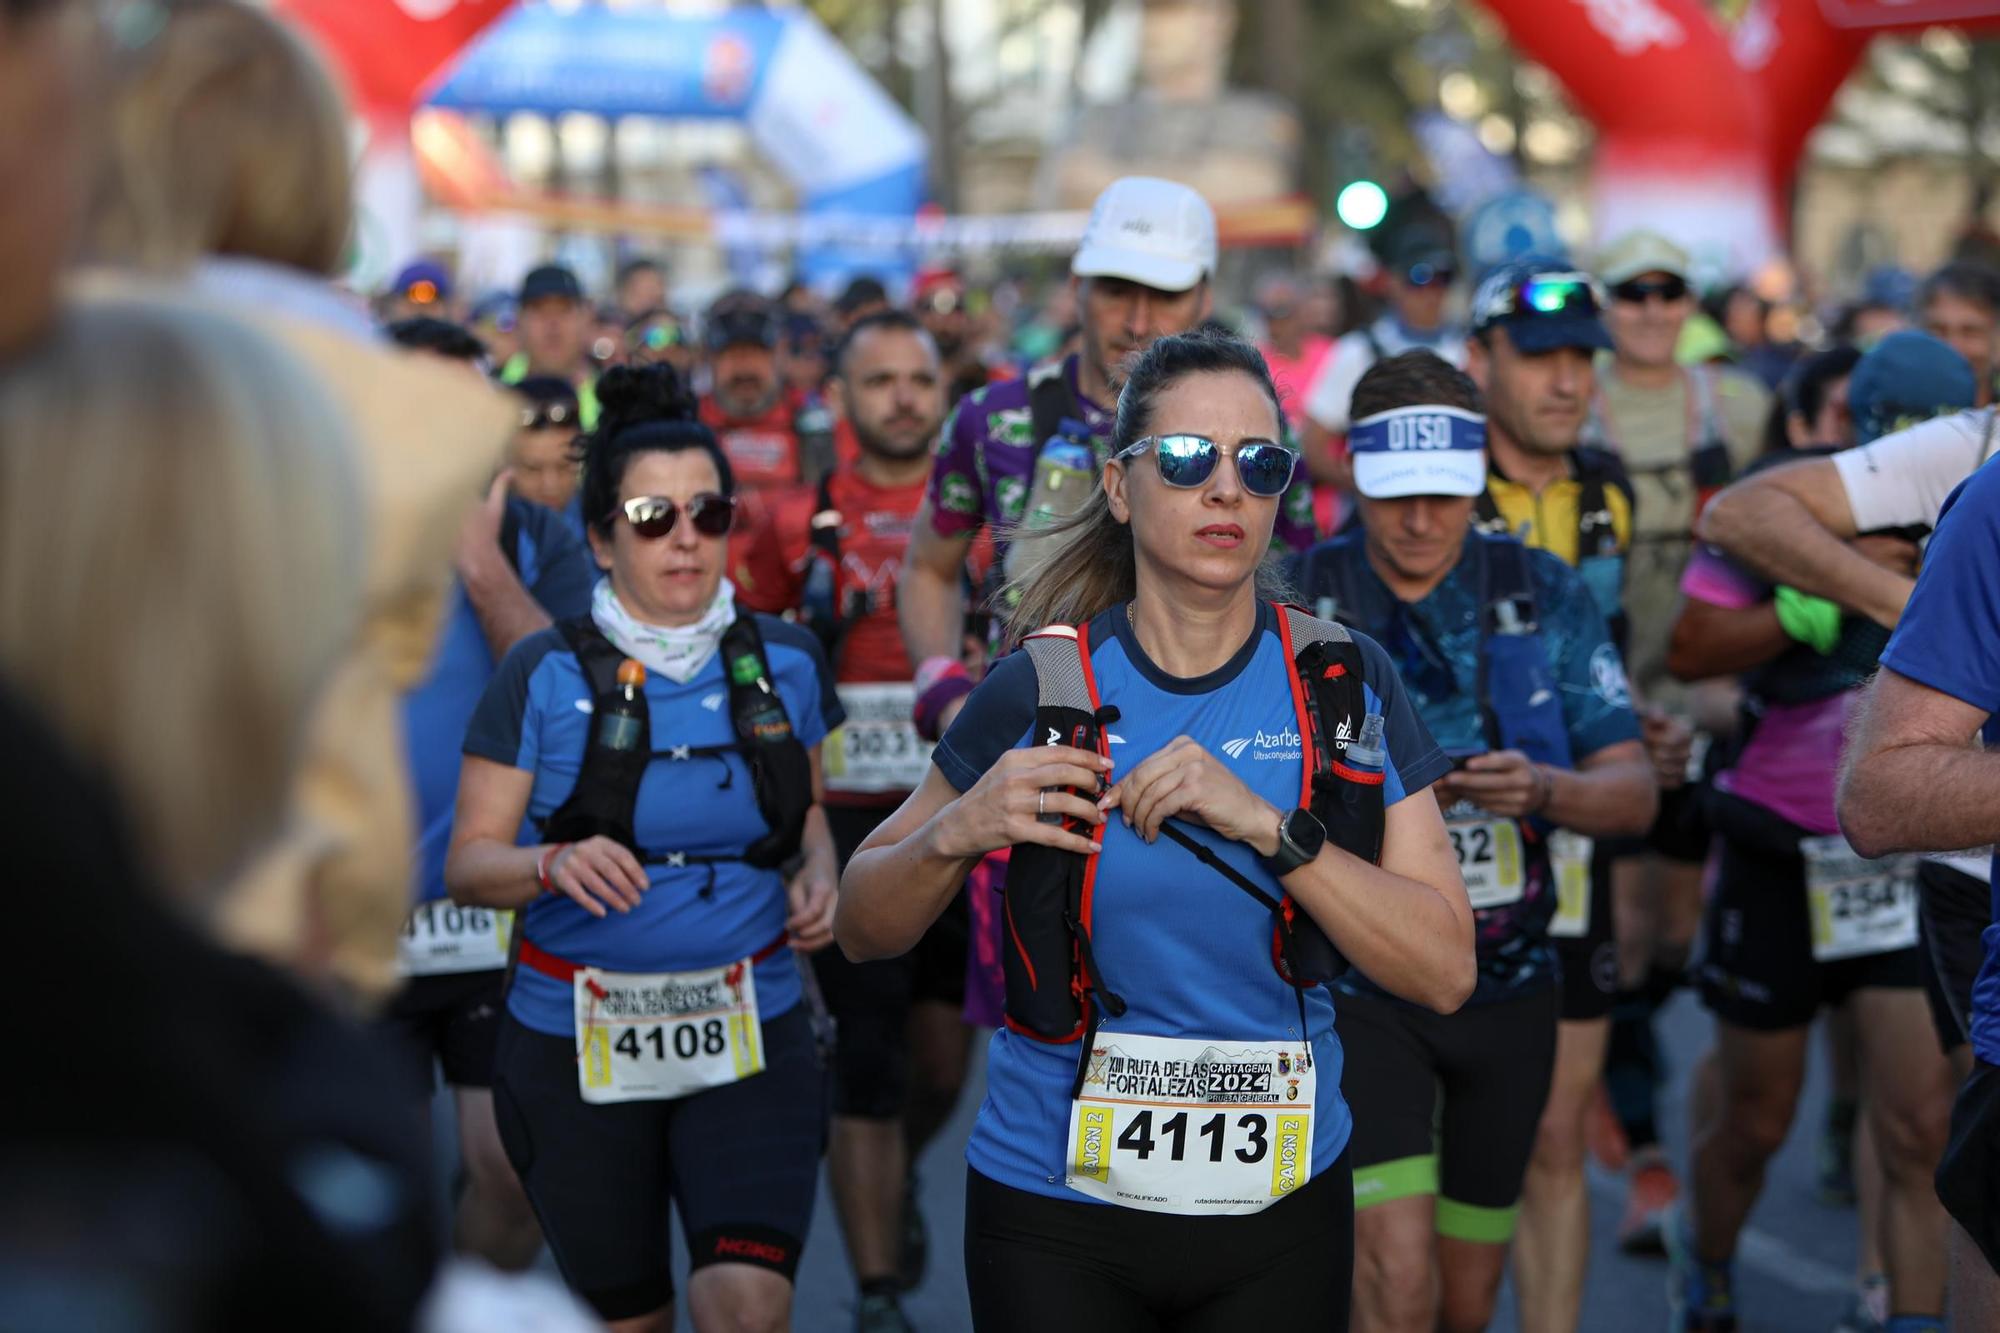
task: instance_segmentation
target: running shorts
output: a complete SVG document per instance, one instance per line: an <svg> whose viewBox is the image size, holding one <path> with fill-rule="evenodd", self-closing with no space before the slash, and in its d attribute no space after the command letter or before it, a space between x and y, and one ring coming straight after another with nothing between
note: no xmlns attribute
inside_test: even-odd
<svg viewBox="0 0 2000 1333"><path fill-rule="evenodd" d="M1614 930L1612 880L1613 849L1601 842L1593 848L1587 924L1583 935L1552 937L1562 974L1560 1019L1567 1022L1590 1021L1607 1017L1615 1004L1619 986L1618 956Z"/></svg>
<svg viewBox="0 0 2000 1333"><path fill-rule="evenodd" d="M1093 1201L1057 1199L1004 1186L968 1167L963 1244L973 1327L977 1333L1045 1333L1049 1330L1088 1330L1092 1333L1238 1333L1242 1330L1290 1330L1341 1333L1347 1328L1354 1241L1354 1187L1346 1153L1298 1191L1258 1213L1236 1216L1189 1216L1143 1211Z"/></svg>
<svg viewBox="0 0 2000 1333"><path fill-rule="evenodd" d="M566 1283L607 1321L646 1315L672 1302L669 1206L678 1210L693 1269L717 1263L746 1263L793 1277L811 1217L824 1138L824 1083L805 1005L762 1023L766 1069L760 1074L676 1100L586 1104L579 1095L574 1039L532 1031L509 1015L502 1019L493 1084L499 1132Z"/></svg>
<svg viewBox="0 0 2000 1333"><path fill-rule="evenodd" d="M401 1067L406 1070L412 1095L427 1098L436 1086L434 1069L441 1069L445 1084L455 1088L485 1088L491 1086L496 1044L504 1004L505 970L412 977L406 980L376 1024L388 1041Z"/></svg>
<svg viewBox="0 0 2000 1333"><path fill-rule="evenodd" d="M1933 1019L1943 1050L1949 1052L1969 1041L1972 990L1984 958L1983 931L1990 921L1990 885L1950 865L1927 860L1918 865L1918 903L1922 970Z"/></svg>
<svg viewBox="0 0 2000 1333"><path fill-rule="evenodd" d="M833 1062L833 1107L837 1115L876 1120L897 1119L903 1115L910 1088L908 1017L914 1003L937 1002L959 1010L964 1003L970 916L964 892L959 892L910 953L897 958L855 964L837 946L821 950L811 958L824 1001L836 1027ZM876 807L826 807L840 865L844 869L856 848L893 810Z"/></svg>
<svg viewBox="0 0 2000 1333"><path fill-rule="evenodd" d="M1702 918L1702 957L1697 970L1703 1003L1721 1020L1749 1030L1778 1031L1808 1025L1822 1006L1837 1006L1859 988L1917 988L1923 984L1917 947L1824 962L1814 959L1804 860L1798 846L1807 831L1754 803L1718 789L1710 801L1718 842L1714 891Z"/></svg>
<svg viewBox="0 0 2000 1333"><path fill-rule="evenodd" d="M1442 1015L1387 997L1336 994L1336 1024L1344 1054L1343 1087L1355 1124L1350 1145L1358 1210L1406 1197L1436 1195L1437 1232L1460 1240L1504 1244L1512 1238L1524 1175L1535 1143L1554 1070L1560 989L1549 986Z"/></svg>

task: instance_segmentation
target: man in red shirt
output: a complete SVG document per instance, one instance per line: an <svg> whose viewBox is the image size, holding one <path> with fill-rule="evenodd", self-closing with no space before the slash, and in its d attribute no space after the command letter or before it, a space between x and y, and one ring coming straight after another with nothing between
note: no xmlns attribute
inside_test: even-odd
<svg viewBox="0 0 2000 1333"><path fill-rule="evenodd" d="M925 776L932 746L919 740L911 719L916 695L895 609L896 583L929 476L932 450L946 409L939 352L923 325L907 312L887 311L865 316L851 326L837 354L830 393L861 447L856 463L834 469L818 486L766 494L770 522L745 547L733 573L742 600L759 610L791 616L814 628L826 645L848 721L827 738L822 752L826 809L842 864ZM907 1183L914 1156L950 1115L962 1085L970 1033L962 1021L967 933L965 902L961 897L909 956L857 965L832 948L813 958L825 999L836 1021L835 1104L828 1158L831 1182L861 1294L856 1328L887 1333L906 1328L896 1297L921 1276L923 1240Z"/></svg>
<svg viewBox="0 0 2000 1333"><path fill-rule="evenodd" d="M718 299L707 316L704 337L712 388L700 401L700 419L714 431L729 461L738 485L753 494L774 488L813 484L829 470L831 421L802 395L787 391L780 374L777 350L781 331L776 313L764 299L749 291L734 291Z"/></svg>

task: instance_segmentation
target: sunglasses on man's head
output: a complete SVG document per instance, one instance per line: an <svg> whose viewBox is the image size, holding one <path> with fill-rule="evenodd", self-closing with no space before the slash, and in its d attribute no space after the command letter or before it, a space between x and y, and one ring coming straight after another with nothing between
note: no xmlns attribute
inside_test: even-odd
<svg viewBox="0 0 2000 1333"><path fill-rule="evenodd" d="M1612 293L1618 301L1642 305L1655 296L1667 303L1677 302L1688 296L1689 286L1683 278L1671 276L1653 280L1632 280L1618 284L1612 288Z"/></svg>
<svg viewBox="0 0 2000 1333"><path fill-rule="evenodd" d="M639 496L624 502L619 509L638 535L649 540L667 536L675 527L683 509L672 498L658 496ZM684 508L695 530L704 536L719 537L726 535L732 527L737 503L733 497L710 492L695 495Z"/></svg>
<svg viewBox="0 0 2000 1333"><path fill-rule="evenodd" d="M635 349L643 349L654 352L660 352L681 344L684 340L682 332L677 326L666 324L657 324L628 334L627 342Z"/></svg>
<svg viewBox="0 0 2000 1333"><path fill-rule="evenodd" d="M554 428L566 428L578 424L577 410L568 404L556 402L524 405L520 412L520 429L530 431Z"/></svg>
<svg viewBox="0 0 2000 1333"><path fill-rule="evenodd" d="M1482 321L1517 316L1597 315L1600 310L1598 288L1587 275L1572 272L1533 275L1511 285L1486 300L1480 313Z"/></svg>
<svg viewBox="0 0 2000 1333"><path fill-rule="evenodd" d="M1120 461L1151 448L1162 481L1179 488L1194 488L1205 484L1214 472L1224 447L1208 437L1188 433L1145 437L1115 455ZM1264 498L1279 496L1288 488L1298 460L1295 451L1272 441L1252 439L1241 442L1233 452L1238 477L1246 492Z"/></svg>

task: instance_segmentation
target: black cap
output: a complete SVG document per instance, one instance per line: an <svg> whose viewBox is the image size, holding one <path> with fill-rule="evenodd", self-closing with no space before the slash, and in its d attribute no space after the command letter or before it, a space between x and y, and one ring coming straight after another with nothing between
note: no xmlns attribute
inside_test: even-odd
<svg viewBox="0 0 2000 1333"><path fill-rule="evenodd" d="M844 318L875 304L887 303L889 298L886 287L879 279L868 275L860 275L851 280L835 300L833 309Z"/></svg>
<svg viewBox="0 0 2000 1333"><path fill-rule="evenodd" d="M1406 271L1425 264L1435 270L1450 270L1456 268L1456 257L1449 234L1441 229L1422 223L1416 223L1407 227L1391 241L1387 249L1387 263L1392 270Z"/></svg>
<svg viewBox="0 0 2000 1333"><path fill-rule="evenodd" d="M738 303L712 310L706 322L704 343L711 354L735 346L752 345L774 350L778 344L780 331L778 321L767 305Z"/></svg>
<svg viewBox="0 0 2000 1333"><path fill-rule="evenodd" d="M518 299L519 304L523 306L542 299L557 298L581 302L584 298L582 287L573 271L561 264L549 264L536 267L528 272L523 281Z"/></svg>

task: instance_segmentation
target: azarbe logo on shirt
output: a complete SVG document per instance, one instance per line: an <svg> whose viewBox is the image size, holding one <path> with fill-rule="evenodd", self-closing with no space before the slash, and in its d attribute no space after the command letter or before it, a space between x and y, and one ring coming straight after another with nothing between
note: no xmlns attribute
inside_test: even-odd
<svg viewBox="0 0 2000 1333"><path fill-rule="evenodd" d="M1222 752L1232 760L1241 759L1247 751L1255 750L1251 757L1257 760L1297 759L1302 755L1302 739L1297 732L1288 727L1276 733L1267 733L1259 730L1251 736L1234 738L1221 746Z"/></svg>

